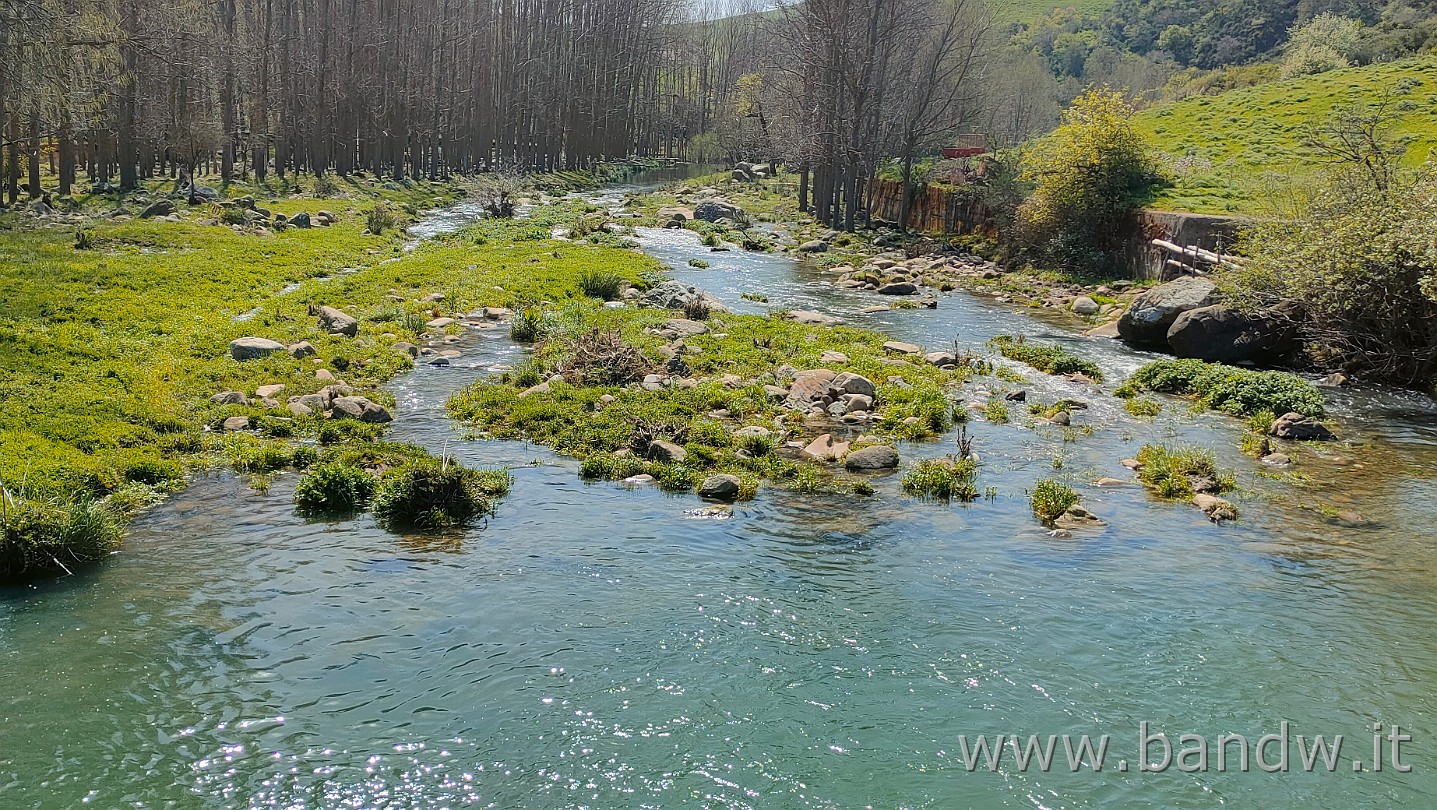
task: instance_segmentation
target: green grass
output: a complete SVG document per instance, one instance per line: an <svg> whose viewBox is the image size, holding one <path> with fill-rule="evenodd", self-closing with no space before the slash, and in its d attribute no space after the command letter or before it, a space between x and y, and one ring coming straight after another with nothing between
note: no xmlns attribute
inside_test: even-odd
<svg viewBox="0 0 1437 810"><path fill-rule="evenodd" d="M1270 213L1274 197L1281 201L1285 189L1311 180L1321 166L1302 152L1303 127L1324 122L1342 105L1377 103L1388 90L1405 83L1408 89L1395 95L1393 111L1401 116L1396 134L1414 138L1406 159L1410 166L1420 165L1437 146L1437 118L1431 114L1437 95L1437 57L1428 56L1335 71L1231 91L1215 97L1195 97L1141 111L1134 119L1134 125L1170 163L1188 155L1189 170L1178 175L1174 186L1161 193L1154 203L1156 208L1204 213L1260 215Z"/></svg>
<svg viewBox="0 0 1437 810"><path fill-rule="evenodd" d="M1144 390L1196 398L1199 405L1236 416L1250 417L1266 413L1286 414L1294 411L1305 416L1320 417L1325 413L1325 398L1315 386L1296 375L1273 371L1261 372L1193 359L1158 360L1137 370L1115 393L1120 397L1132 398Z"/></svg>
<svg viewBox="0 0 1437 810"><path fill-rule="evenodd" d="M1078 503L1080 499L1078 493L1070 487L1060 482L1048 478L1038 481L1030 496L1030 503L1035 514L1045 522L1050 523L1063 515L1070 508Z"/></svg>
<svg viewBox="0 0 1437 810"><path fill-rule="evenodd" d="M944 459L924 459L903 475L901 483L904 490L910 494L943 500L956 499L967 502L975 500L980 496L976 485L978 470L978 463L970 458L961 459L951 457Z"/></svg>
<svg viewBox="0 0 1437 810"><path fill-rule="evenodd" d="M1193 497L1196 484L1201 481L1207 482L1206 489L1215 495L1233 490L1236 485L1232 472L1218 469L1213 452L1202 448L1173 448L1162 445L1145 445L1135 458L1143 465L1138 472L1139 480L1158 496L1166 499L1185 500Z"/></svg>
<svg viewBox="0 0 1437 810"><path fill-rule="evenodd" d="M1031 24L1048 16L1057 8L1075 8L1088 17L1096 16L1112 4L1112 0L1069 0L1065 2L1057 2L1053 0L1011 0L1007 2L998 2L994 0L990 4L995 22L1000 24L1021 23Z"/></svg>
<svg viewBox="0 0 1437 810"><path fill-rule="evenodd" d="M1104 378L1100 369L1096 364L1078 357L1060 346L1026 341L1023 337L997 336L990 342L1006 358L1027 364L1039 370L1052 375L1081 374L1096 382L1102 382Z"/></svg>

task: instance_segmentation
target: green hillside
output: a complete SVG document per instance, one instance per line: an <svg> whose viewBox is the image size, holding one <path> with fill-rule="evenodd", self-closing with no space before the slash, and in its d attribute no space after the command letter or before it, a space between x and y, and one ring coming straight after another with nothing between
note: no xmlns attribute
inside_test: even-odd
<svg viewBox="0 0 1437 810"><path fill-rule="evenodd" d="M1413 166L1425 161L1437 146L1437 57L1427 57L1336 71L1233 91L1214 97L1196 97L1140 112L1135 124L1167 158L1178 182L1157 201L1157 207L1206 213L1261 213L1262 201L1274 189L1312 177L1319 167L1302 152L1301 139L1305 126L1327 120L1339 106L1355 103L1376 103L1391 89L1394 113L1401 116L1398 133L1414 137L1407 159Z"/></svg>
<svg viewBox="0 0 1437 810"><path fill-rule="evenodd" d="M1060 8L1075 8L1086 15L1092 16L1111 5L1112 0L1026 0L990 0L995 21L1001 24L1014 23L1029 23L1047 16L1054 10Z"/></svg>

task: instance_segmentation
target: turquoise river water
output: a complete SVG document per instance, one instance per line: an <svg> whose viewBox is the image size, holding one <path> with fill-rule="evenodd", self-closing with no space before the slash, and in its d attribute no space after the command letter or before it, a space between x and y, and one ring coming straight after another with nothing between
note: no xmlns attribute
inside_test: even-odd
<svg viewBox="0 0 1437 810"><path fill-rule="evenodd" d="M393 437L448 451L470 465L514 465L515 488L493 519L461 535L436 539L392 536L365 518L315 523L294 514L291 474L260 495L229 474L204 478L137 521L120 555L70 578L0 591L0 808L211 808L671 808L1420 808L1437 806L1437 507L1437 409L1421 398L1389 392L1333 393L1342 444L1297 452L1306 485L1272 482L1236 450L1242 424L1171 401L1156 420L1131 418L1109 392L1025 372L1034 399L1069 396L1092 404L1078 419L1096 430L1072 442L1050 427L972 424L991 498L965 507L906 499L892 478L878 481L878 498L796 496L769 489L725 520L689 516L696 498L580 481L575 462L523 443L465 441L442 407L450 393L520 354L500 330L471 333L451 368L421 367L392 383L399 405ZM819 309L933 348L957 343L977 351L995 334L1014 333L1070 344L1117 380L1150 358L1112 343L1077 337L1077 324L958 292L941 296L939 309L862 314L873 298L820 284L821 274L782 255L708 252L691 232L640 229L642 246L737 309L762 310L738 295L763 291L773 307ZM1193 507L1156 502L1139 487L1094 488L1096 477L1129 477L1119 462L1148 440L1212 445L1240 475L1242 521L1216 527ZM1070 772L1059 740L1053 768L1018 767L1010 747L996 769L965 766L963 742L979 735L1111 735L1104 770ZM1031 517L1025 489L1045 475L1071 480L1108 527L1068 539L1053 538ZM1210 755L1206 770L1139 771L1142 723L1155 733L1204 735ZM1218 772L1217 736L1279 733L1290 731L1288 771L1241 770L1235 742ZM1346 736L1335 771L1304 772L1296 737ZM1402 727L1401 773L1384 739L1382 771L1373 770L1373 724ZM418 235L433 235L469 219L464 207L427 220ZM901 448L906 459L953 452L952 439ZM1328 518L1335 510L1359 510L1364 521ZM685 267L695 255L713 263L706 271ZM625 187L595 197L617 206Z"/></svg>

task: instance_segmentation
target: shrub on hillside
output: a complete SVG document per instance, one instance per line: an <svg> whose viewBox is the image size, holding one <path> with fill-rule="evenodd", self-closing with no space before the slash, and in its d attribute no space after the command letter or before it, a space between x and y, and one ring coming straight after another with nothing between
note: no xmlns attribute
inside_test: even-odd
<svg viewBox="0 0 1437 810"><path fill-rule="evenodd" d="M1157 180L1155 163L1146 144L1130 124L1134 111L1121 93L1109 90L1093 90L1077 98L1064 114L1062 126L1038 143L1026 157L1021 179L1035 187L1018 211L1017 241L1038 260L1085 272L1100 273L1118 267L1126 238L1136 224L1133 215Z"/></svg>
<svg viewBox="0 0 1437 810"><path fill-rule="evenodd" d="M1258 221L1244 231L1238 249L1250 257L1241 269L1229 269L1219 280L1228 299L1244 310L1257 311L1294 298L1305 310L1302 332L1309 359L1320 368L1360 373L1401 385L1423 385L1437 376L1437 175L1431 168L1409 173L1398 168L1403 144L1385 138L1381 113L1365 115L1349 114L1309 140L1342 164L1319 193L1303 204L1292 218ZM1377 144L1354 149L1343 156L1342 142Z"/></svg>

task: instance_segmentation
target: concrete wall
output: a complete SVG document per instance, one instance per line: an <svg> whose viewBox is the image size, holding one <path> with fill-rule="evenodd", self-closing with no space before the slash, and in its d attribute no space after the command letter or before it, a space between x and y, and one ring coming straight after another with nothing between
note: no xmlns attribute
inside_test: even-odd
<svg viewBox="0 0 1437 810"><path fill-rule="evenodd" d="M1229 253L1239 230L1248 221L1243 218L1145 210L1139 212L1138 233L1131 239L1127 252L1127 263L1132 277L1136 279L1165 279L1174 276L1174 270L1165 265L1170 254L1151 245L1152 239L1162 239L1183 246L1194 246L1219 253Z"/></svg>

